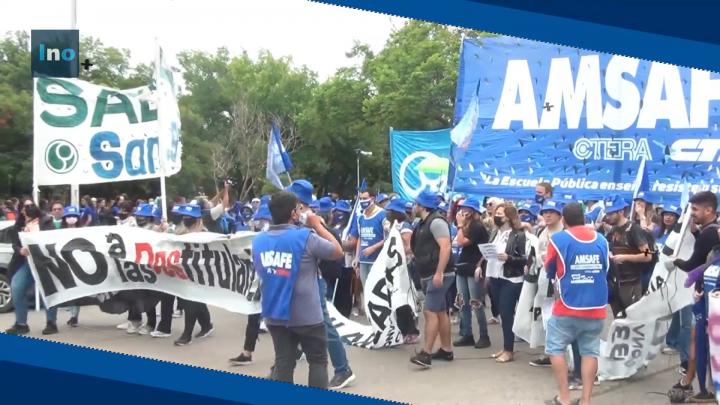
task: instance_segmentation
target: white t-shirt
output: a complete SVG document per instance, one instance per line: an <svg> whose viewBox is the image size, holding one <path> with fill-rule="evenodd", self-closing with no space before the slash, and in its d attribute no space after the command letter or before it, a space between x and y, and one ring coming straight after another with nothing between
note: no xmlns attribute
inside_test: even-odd
<svg viewBox="0 0 720 405"><path fill-rule="evenodd" d="M507 280L513 283L522 283L524 278L523 276L507 278L503 274L503 268L504 262L494 259L490 259L487 264L486 277L493 277ZM495 245L498 252L505 252L508 240L512 230L509 230L503 231L498 231L496 236L492 243Z"/></svg>

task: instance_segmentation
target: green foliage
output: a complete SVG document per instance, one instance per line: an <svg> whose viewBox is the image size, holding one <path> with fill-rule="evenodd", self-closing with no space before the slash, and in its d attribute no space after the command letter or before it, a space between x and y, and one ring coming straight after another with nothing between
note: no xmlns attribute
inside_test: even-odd
<svg viewBox="0 0 720 405"><path fill-rule="evenodd" d="M319 83L316 73L304 66L297 67L289 57L277 57L264 50L254 58L246 53L232 55L223 47L211 53L188 50L178 55L186 89L179 101L182 122L183 170L167 180L169 196L183 195L191 197L202 191L214 195L220 179L212 157L236 155L224 149L238 147L227 142L230 134L249 130L237 114L251 110L268 123L255 135L265 144L273 120L280 125L285 146L290 151L295 167L291 174L292 178L306 177L319 187L318 196L335 190L349 197L356 190L356 149L373 151L373 157L361 157L361 176L389 193L391 180L388 135L389 128L426 130L451 127L452 123L460 44L463 35L481 36L485 34L416 21L411 21L391 34L384 48L375 54L366 44L357 43L347 54L357 65L340 69L324 82ZM28 33L16 32L0 37L0 194L17 195L31 191L32 121L32 87ZM152 63L130 66L130 50L105 46L99 39L85 37L80 40L84 55L96 65L81 74L81 79L106 86L124 89L150 84L155 70ZM240 154L246 162L230 162L223 174L243 182L236 194L245 196L273 192L274 188L265 179L265 150L262 146L262 153ZM83 187L81 193L111 196L121 191L131 194L159 194L159 181L149 180ZM252 150L258 150L258 142L253 142Z"/></svg>

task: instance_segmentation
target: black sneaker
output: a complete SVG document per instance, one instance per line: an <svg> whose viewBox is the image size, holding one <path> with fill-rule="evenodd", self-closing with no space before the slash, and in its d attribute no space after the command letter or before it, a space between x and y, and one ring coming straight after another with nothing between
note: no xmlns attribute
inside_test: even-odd
<svg viewBox="0 0 720 405"><path fill-rule="evenodd" d="M183 335L174 342L174 345L177 346L183 346L191 343L191 336L185 336Z"/></svg>
<svg viewBox="0 0 720 405"><path fill-rule="evenodd" d="M453 342L453 346L457 347L461 347L474 346L475 342L473 337L471 336L462 336L457 340Z"/></svg>
<svg viewBox="0 0 720 405"><path fill-rule="evenodd" d="M716 399L714 394L707 392L702 392L696 394L690 398L689 402L692 403L717 403Z"/></svg>
<svg viewBox="0 0 720 405"><path fill-rule="evenodd" d="M550 358L548 356L544 356L534 360L530 361L529 364L530 365L534 367L551 367L552 365Z"/></svg>
<svg viewBox="0 0 720 405"><path fill-rule="evenodd" d="M77 327L78 325L78 318L76 317L72 317L67 321L67 325L68 325L71 327Z"/></svg>
<svg viewBox="0 0 720 405"><path fill-rule="evenodd" d="M340 373L336 373L331 380L328 387L329 389L338 390L347 387L350 383L354 381L356 377L349 367L345 372Z"/></svg>
<svg viewBox="0 0 720 405"><path fill-rule="evenodd" d="M234 365L247 365L252 364L252 356L244 355L246 354L242 353L238 357L230 359L230 363Z"/></svg>
<svg viewBox="0 0 720 405"><path fill-rule="evenodd" d="M440 360L451 361L454 359L454 354L451 350L450 352L444 350L444 349L440 348L440 349L431 355L432 359Z"/></svg>
<svg viewBox="0 0 720 405"><path fill-rule="evenodd" d="M473 346L477 349L482 349L487 348L491 346L490 338L486 336L478 339L477 343Z"/></svg>
<svg viewBox="0 0 720 405"><path fill-rule="evenodd" d="M23 325L15 324L10 328L6 330L5 329L5 334L12 335L23 335L27 334L31 331L30 330L28 325Z"/></svg>
<svg viewBox="0 0 720 405"><path fill-rule="evenodd" d="M57 326L55 322L47 322L46 327L42 330L42 334L45 335L57 334L59 332Z"/></svg>
<svg viewBox="0 0 720 405"><path fill-rule="evenodd" d="M214 328L212 324L211 324L209 329L205 330L202 330L195 335L195 338L200 339L210 337L214 331Z"/></svg>
<svg viewBox="0 0 720 405"><path fill-rule="evenodd" d="M423 351L417 353L413 356L412 356L410 360L412 363L425 368L430 368L432 364L432 362L431 355Z"/></svg>

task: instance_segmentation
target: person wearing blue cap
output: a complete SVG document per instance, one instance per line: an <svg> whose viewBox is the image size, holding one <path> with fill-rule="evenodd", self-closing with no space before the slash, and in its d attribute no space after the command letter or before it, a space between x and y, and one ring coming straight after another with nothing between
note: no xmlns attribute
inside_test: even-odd
<svg viewBox="0 0 720 405"><path fill-rule="evenodd" d="M651 250L646 233L640 225L628 218L629 205L621 196L615 196L605 208L605 221L612 227L607 234L610 244L611 258L611 265L610 269L611 279L612 299L610 303L613 313L617 317L624 317L624 310L642 297L642 276L647 271L652 271L650 264L653 259L654 245Z"/></svg>
<svg viewBox="0 0 720 405"><path fill-rule="evenodd" d="M662 223L659 226L658 224L653 232L657 246L658 244L658 250L661 250L670 234L678 223L681 215L682 215L682 209L675 205L667 205L661 208Z"/></svg>
<svg viewBox="0 0 720 405"><path fill-rule="evenodd" d="M384 237L383 221L385 218L385 211L375 204L375 196L373 192L369 190L361 191L359 196L360 200L359 204L362 212L357 221L357 226L351 230L351 235L358 240L353 266L356 271L364 288L368 275L384 244Z"/></svg>
<svg viewBox="0 0 720 405"><path fill-rule="evenodd" d="M134 213L135 218L137 226L140 228L151 230L153 223L153 205L149 204L140 204L136 209Z"/></svg>
<svg viewBox="0 0 720 405"><path fill-rule="evenodd" d="M186 300L182 300L182 305L185 315L185 321L184 330L181 335L174 343L177 346L183 346L191 343L196 322L200 324L201 329L194 337L198 339L208 338L215 331L207 305L203 303ZM179 207L182 218L183 227L175 233L179 235L206 231L203 222L203 214L201 206L196 204L187 204Z"/></svg>
<svg viewBox="0 0 720 405"><path fill-rule="evenodd" d="M335 229L341 232L345 229L350 218L350 214L352 210L351 206L347 201L338 199L332 212L332 219L330 225Z"/></svg>
<svg viewBox="0 0 720 405"><path fill-rule="evenodd" d="M386 207L389 203L391 201L389 196L387 194L383 193L378 193L375 199L375 203L381 208L385 209Z"/></svg>
<svg viewBox="0 0 720 405"><path fill-rule="evenodd" d="M545 201L545 205L538 211L542 217L544 225L539 228L537 233L538 237L538 246L537 259L544 263L552 237L556 233L563 231L564 227L562 219L562 214L565 203L564 201L552 199ZM550 356L544 355L536 359L530 361L529 364L534 367L551 367ZM572 376L572 384L579 384L579 368L577 368L577 375ZM543 318L545 326L548 320ZM546 295L552 296L550 290Z"/></svg>
<svg viewBox="0 0 720 405"><path fill-rule="evenodd" d="M425 319L425 341L423 349L411 357L410 361L414 364L427 368L432 366L432 359L438 359L450 361L454 358L451 336L451 325L447 309L446 293L455 279L454 268L452 261L450 231L450 226L445 218L437 211L439 203L437 193L425 190L415 198L415 214L421 218L414 231L411 240L411 245L415 260L415 268L421 278L425 296L423 312ZM437 352L433 353L434 344L439 335L441 344Z"/></svg>
<svg viewBox="0 0 720 405"><path fill-rule="evenodd" d="M274 224L268 231L258 234L253 241L252 251L255 270L261 279L262 315L265 319L272 337L275 354L272 378L278 381L293 383L297 348L300 344L309 364L309 386L323 389L328 387L327 359L328 355L328 337L323 307L324 295L317 276L319 260L339 260L342 256L342 249L335 237L327 229L320 218L309 211L308 206L312 201L304 190L293 189L304 197L285 191L275 193L270 200L269 207ZM298 222L305 226L296 226Z"/></svg>
<svg viewBox="0 0 720 405"><path fill-rule="evenodd" d="M326 333L326 345L335 373L328 386L331 389L343 389L356 379L347 359L347 355L338 331L331 321L327 308L327 283L320 271L320 276L317 280L318 290L322 319ZM288 188L298 201L298 219L299 223L313 228L322 238L338 244L342 256L342 249L338 235L333 233L327 226L320 221L322 231L318 231L315 224L308 222L307 218L311 218L311 222L321 217L313 215L308 206L314 201L312 184L306 180L301 179L293 182ZM270 208L274 224L285 223L288 221L277 221L273 209L272 201L277 197L272 196ZM333 256L319 258L323 260L335 260L340 258ZM309 360L310 355L306 351L306 356ZM327 239L328 235L333 240ZM296 343L294 349L298 348Z"/></svg>
<svg viewBox="0 0 720 405"><path fill-rule="evenodd" d="M478 349L486 348L491 346L484 308L485 294L485 287L482 277L480 264L482 256L478 245L489 243L489 233L482 223L482 214L484 210L480 201L474 198L467 198L460 204L456 217L458 232L455 239L460 248L459 258L456 264L456 283L461 302L460 315L461 319L460 326L460 338L453 343L454 346L473 346ZM472 313L474 313L478 324L479 336L477 343L474 339L472 329Z"/></svg>
<svg viewBox="0 0 720 405"><path fill-rule="evenodd" d="M528 226L530 232L534 232L534 230L538 215L540 211L540 205L536 204L523 203L518 206L518 212L520 219L520 221Z"/></svg>
<svg viewBox="0 0 720 405"><path fill-rule="evenodd" d="M413 228L405 211L406 201L399 197L391 200L385 208L386 218L384 225L385 229L385 239L387 239L394 223L400 233L402 240L407 263L411 263L412 259L411 237L413 232ZM419 342L420 338L420 333L418 329L412 308L408 305L404 305L396 309L396 316L398 325L404 340L404 344L415 344ZM410 277L409 281L414 282Z"/></svg>
<svg viewBox="0 0 720 405"><path fill-rule="evenodd" d="M81 213L79 209L75 206L68 206L63 209L63 213L61 225L61 229L73 229L83 227L83 222L80 221ZM79 318L80 306L69 306L70 314L70 318L66 323L71 327L77 327L79 322Z"/></svg>
<svg viewBox="0 0 720 405"><path fill-rule="evenodd" d="M585 208L585 214L586 224L591 225L597 230L601 227L602 222L603 210L602 206L598 200L584 200Z"/></svg>
<svg viewBox="0 0 720 405"><path fill-rule="evenodd" d="M634 208L631 216L632 220L640 224L642 228L649 232L654 230L657 220L655 211L653 207L653 203L646 194L645 192L639 192L634 199Z"/></svg>

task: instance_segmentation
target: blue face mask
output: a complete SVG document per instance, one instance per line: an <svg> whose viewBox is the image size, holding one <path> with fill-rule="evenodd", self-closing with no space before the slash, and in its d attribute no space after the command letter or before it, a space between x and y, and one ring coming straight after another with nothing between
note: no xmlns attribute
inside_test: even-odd
<svg viewBox="0 0 720 405"><path fill-rule="evenodd" d="M361 200L360 202L360 206L363 211L367 209L372 203L372 200L368 199L366 200Z"/></svg>
<svg viewBox="0 0 720 405"><path fill-rule="evenodd" d="M525 214L520 216L520 220L523 222L530 223L534 222L534 218L532 215L528 214Z"/></svg>
<svg viewBox="0 0 720 405"><path fill-rule="evenodd" d="M544 203L545 199L545 197L539 194L536 194L534 200L535 198L535 202L542 205Z"/></svg>

